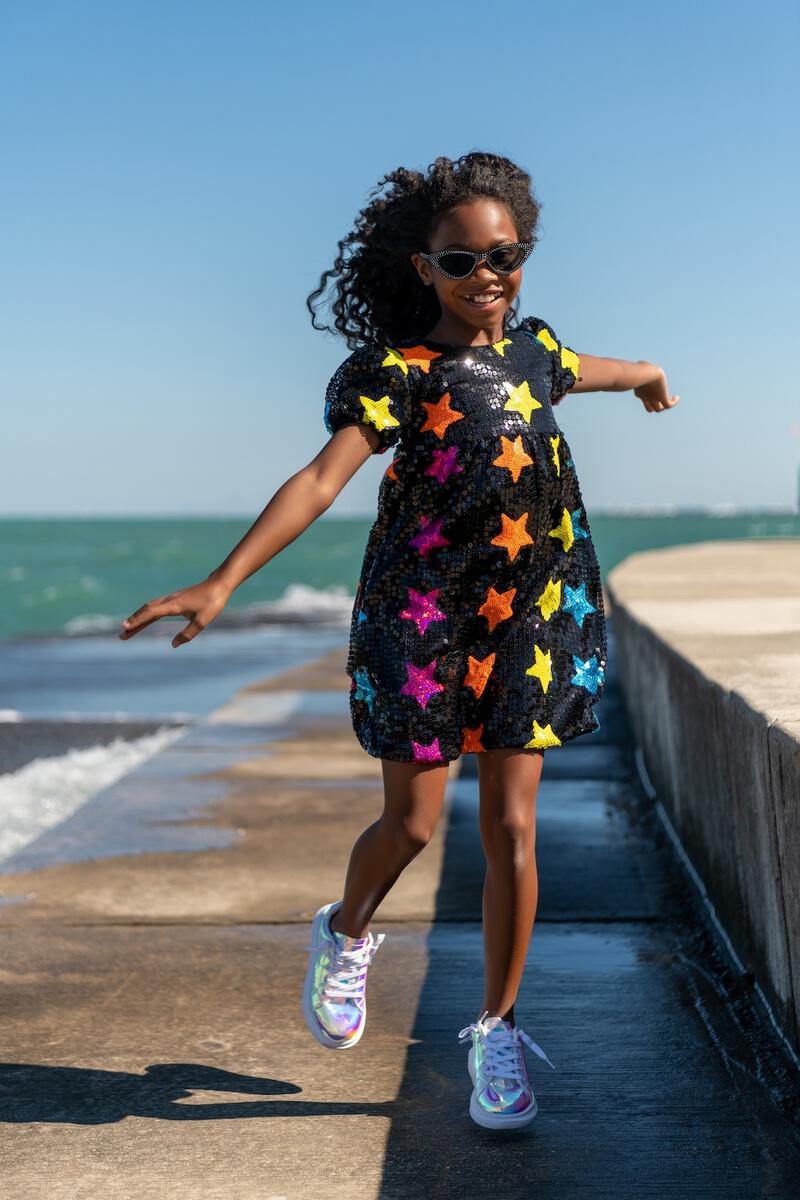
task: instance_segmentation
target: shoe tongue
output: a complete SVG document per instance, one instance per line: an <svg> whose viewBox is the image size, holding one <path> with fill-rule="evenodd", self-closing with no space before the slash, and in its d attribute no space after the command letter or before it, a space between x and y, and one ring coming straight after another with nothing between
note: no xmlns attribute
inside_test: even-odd
<svg viewBox="0 0 800 1200"><path fill-rule="evenodd" d="M339 948L350 950L362 948L368 944L369 940L369 935L362 938L354 938L335 930L331 930Z"/></svg>
<svg viewBox="0 0 800 1200"><path fill-rule="evenodd" d="M493 1016L485 1019L484 1022L484 1026L486 1030L492 1032L505 1028L507 1029L511 1027L500 1016Z"/></svg>

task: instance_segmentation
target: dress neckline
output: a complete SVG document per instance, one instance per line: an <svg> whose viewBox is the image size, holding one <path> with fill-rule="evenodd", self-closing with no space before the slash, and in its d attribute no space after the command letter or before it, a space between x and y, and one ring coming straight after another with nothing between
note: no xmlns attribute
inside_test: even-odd
<svg viewBox="0 0 800 1200"><path fill-rule="evenodd" d="M416 343L424 346L442 349L463 350L473 351L491 349L498 342L490 343L475 344L455 343L448 343L426 338L422 338ZM513 331L507 331L499 341L509 337Z"/></svg>

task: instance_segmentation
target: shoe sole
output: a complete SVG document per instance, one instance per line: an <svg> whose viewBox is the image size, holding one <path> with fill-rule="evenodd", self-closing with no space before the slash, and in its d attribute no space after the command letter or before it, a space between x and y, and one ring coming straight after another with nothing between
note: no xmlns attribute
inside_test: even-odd
<svg viewBox="0 0 800 1200"><path fill-rule="evenodd" d="M486 1112L479 1103L475 1089L474 1056L474 1051L471 1047L468 1053L468 1066L469 1074L473 1084L473 1091L470 1098L469 1113L474 1122L484 1128L496 1130L513 1130L525 1127L533 1121L539 1111L535 1096L532 1092L532 1104L525 1110L511 1115L493 1114Z"/></svg>
<svg viewBox="0 0 800 1200"><path fill-rule="evenodd" d="M320 1044L329 1049L340 1050L351 1048L357 1044L363 1034L366 1022L366 996L364 1000L364 1015L361 1023L355 1034L347 1040L330 1038L320 1025L316 1017L311 1001L313 989L314 966L315 954L309 950L309 958L303 990L303 1010L306 1023L311 1033ZM327 914L331 914L340 907L340 902L332 902L321 907L313 919L311 933L311 943L316 944L321 934L321 926Z"/></svg>

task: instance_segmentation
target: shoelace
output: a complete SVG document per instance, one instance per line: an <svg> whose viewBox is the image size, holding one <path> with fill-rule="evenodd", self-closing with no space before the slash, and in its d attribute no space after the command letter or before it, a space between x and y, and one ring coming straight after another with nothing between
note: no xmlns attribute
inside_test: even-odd
<svg viewBox="0 0 800 1200"><path fill-rule="evenodd" d="M520 1050L519 1043L520 1039L555 1070L554 1065L541 1047L523 1030L517 1026L509 1028L505 1025L498 1024L491 1030L487 1030L484 1024L484 1018L489 1015L486 1010L477 1021L467 1026L459 1032L459 1042L470 1040L475 1031L484 1038L485 1053L484 1068L487 1077L512 1079L517 1083L522 1083L522 1066L519 1056Z"/></svg>
<svg viewBox="0 0 800 1200"><path fill-rule="evenodd" d="M366 969L371 963L375 953L384 940L386 935L382 933L375 935L369 934L369 939L364 946L350 950L341 948L336 951L328 969L326 983L322 990L323 994L330 999L353 999L363 997L366 983ZM307 951L317 952L321 950L330 952L329 942L307 945Z"/></svg>

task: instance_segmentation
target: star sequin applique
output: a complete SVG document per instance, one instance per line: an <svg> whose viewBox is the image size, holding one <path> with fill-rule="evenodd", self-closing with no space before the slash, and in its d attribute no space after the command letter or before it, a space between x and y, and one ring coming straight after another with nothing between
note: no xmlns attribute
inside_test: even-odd
<svg viewBox="0 0 800 1200"><path fill-rule="evenodd" d="M398 350L400 354L409 366L418 366L424 373L429 374L431 364L435 359L441 357L441 351L433 351L422 345L418 345L413 347Z"/></svg>
<svg viewBox="0 0 800 1200"><path fill-rule="evenodd" d="M385 476L390 478L396 482L398 478L396 473L395 464L395 460L392 460L384 473Z"/></svg>
<svg viewBox="0 0 800 1200"><path fill-rule="evenodd" d="M548 532L548 536L555 538L561 541L565 552L568 552L574 543L574 535L570 513L564 508L561 521L558 526Z"/></svg>
<svg viewBox="0 0 800 1200"><path fill-rule="evenodd" d="M499 623L509 618L513 613L511 602L516 594L517 588L512 588L502 593L498 593L492 585L487 592L486 599L478 611L479 615L485 616L489 624L489 629L491 633Z"/></svg>
<svg viewBox="0 0 800 1200"><path fill-rule="evenodd" d="M526 674L538 679L544 693L546 693L553 677L551 651L544 653L538 645L534 645L535 662L526 670Z"/></svg>
<svg viewBox="0 0 800 1200"><path fill-rule="evenodd" d="M526 744L526 748L534 748L543 749L549 747L556 747L562 745L561 741L553 731L551 725L540 726L538 722L534 720L533 725L533 738Z"/></svg>
<svg viewBox="0 0 800 1200"><path fill-rule="evenodd" d="M560 476L560 461L559 454L560 436L549 437L553 453L552 456L552 461L556 469L556 474Z"/></svg>
<svg viewBox="0 0 800 1200"><path fill-rule="evenodd" d="M386 394L378 400L362 395L358 397L364 409L362 420L364 424L371 424L380 431L386 428L400 426L399 420L388 411L392 400Z"/></svg>
<svg viewBox="0 0 800 1200"><path fill-rule="evenodd" d="M426 593L422 593L411 587L407 587L409 601L408 606L399 613L399 617L415 621L419 634L424 634L431 623L437 621L446 619L446 613L439 609L436 602L441 588L436 588Z"/></svg>
<svg viewBox="0 0 800 1200"><path fill-rule="evenodd" d="M492 544L506 549L512 562L518 553L524 545L532 545L534 540L526 530L525 525L529 514L525 512L519 518L513 519L503 512L501 516L502 528L500 533L490 540Z"/></svg>
<svg viewBox="0 0 800 1200"><path fill-rule="evenodd" d="M558 609L561 603L561 581L554 581L548 578L548 583L536 603L540 610L544 620L547 622Z"/></svg>
<svg viewBox="0 0 800 1200"><path fill-rule="evenodd" d="M586 596L586 585L583 581L578 588L573 589L569 585L565 585L565 597L563 607L563 611L571 614L574 618L578 627L582 629L583 622L586 616L597 611L595 607L589 602Z"/></svg>
<svg viewBox="0 0 800 1200"><path fill-rule="evenodd" d="M427 411L428 415L425 422L420 428L420 432L432 431L442 440L449 426L455 422L464 418L465 414L450 408L451 397L449 392L445 392L436 404L422 401L422 405Z"/></svg>
<svg viewBox="0 0 800 1200"><path fill-rule="evenodd" d="M504 405L504 409L520 413L528 423L530 423L532 412L542 407L541 403L531 395L528 381L524 380L520 385L516 386L507 381L503 381L503 385L509 394L509 398Z"/></svg>
<svg viewBox="0 0 800 1200"><path fill-rule="evenodd" d="M437 660L433 659L427 666L421 668L417 667L407 659L405 665L408 677L407 681L400 690L401 694L414 696L421 708L425 709L432 696L445 690L444 685L436 681L433 676Z"/></svg>
<svg viewBox="0 0 800 1200"><path fill-rule="evenodd" d="M359 609L358 616L358 623L362 623L368 619L367 614L363 609Z"/></svg>
<svg viewBox="0 0 800 1200"><path fill-rule="evenodd" d="M397 366L405 376L408 376L409 370L409 366L405 358L401 352L386 344L384 347L387 353L387 357L381 361L381 366L386 367Z"/></svg>
<svg viewBox="0 0 800 1200"><path fill-rule="evenodd" d="M589 535L588 531L582 528L579 522L583 511L580 507L571 513L571 520L574 540L588 539Z"/></svg>
<svg viewBox="0 0 800 1200"><path fill-rule="evenodd" d="M484 722L475 728L463 727L463 740L461 750L462 753L473 753L484 752L485 748L480 741L484 727Z"/></svg>
<svg viewBox="0 0 800 1200"><path fill-rule="evenodd" d="M355 670L353 676L354 686L352 690L354 699L365 701L371 714L374 700L376 693L374 686L369 678L366 668L361 667Z"/></svg>
<svg viewBox="0 0 800 1200"><path fill-rule="evenodd" d="M432 452L433 461L426 469L424 473L435 477L440 484L444 484L451 474L462 472L465 468L456 462L459 447L454 444L445 449L435 448Z"/></svg>
<svg viewBox="0 0 800 1200"><path fill-rule="evenodd" d="M427 558L428 554L435 548L450 544L449 540L442 535L440 531L444 518L431 519L423 515L420 519L422 530L414 537L409 539L409 543L418 549L423 558Z"/></svg>
<svg viewBox="0 0 800 1200"><path fill-rule="evenodd" d="M496 657L496 652L492 652L485 659L480 660L470 655L468 657L468 670L463 681L463 686L470 688L473 692L476 698L480 698L489 679Z"/></svg>
<svg viewBox="0 0 800 1200"><path fill-rule="evenodd" d="M442 755L440 750L438 736L430 744L424 744L411 740L410 743L413 753L413 757L415 761L437 761L442 760Z"/></svg>
<svg viewBox="0 0 800 1200"><path fill-rule="evenodd" d="M572 372L577 379L579 368L579 356L573 351L562 345L560 357L561 365Z"/></svg>
<svg viewBox="0 0 800 1200"><path fill-rule="evenodd" d="M521 472L525 466L533 465L534 460L527 453L524 448L521 435L517 435L513 442L504 435L500 435L502 453L494 460L492 464L510 471L514 484L518 482Z"/></svg>
<svg viewBox="0 0 800 1200"><path fill-rule="evenodd" d="M578 686L583 687L593 695L597 694L599 688L602 684L604 676L604 670L595 655L584 661L578 656L572 656L575 673L570 682Z"/></svg>
<svg viewBox="0 0 800 1200"><path fill-rule="evenodd" d="M505 346L513 344L511 339L505 338L492 344L493 349L503 358L505 354Z"/></svg>

